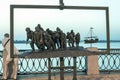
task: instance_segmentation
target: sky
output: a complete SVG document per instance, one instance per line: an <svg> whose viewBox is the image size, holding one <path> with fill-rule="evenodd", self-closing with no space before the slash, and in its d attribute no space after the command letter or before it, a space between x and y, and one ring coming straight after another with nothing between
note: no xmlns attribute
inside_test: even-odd
<svg viewBox="0 0 120 80"><path fill-rule="evenodd" d="M60 27L65 33L70 32L71 29L73 29L75 33L79 32L81 35L81 39L85 39L83 38L89 35L88 31L89 32L90 27L91 27L95 28L93 29L96 36L98 36L98 38L103 40L106 39L106 30L105 11L103 10L61 10L57 9L53 10L49 9L15 9L14 14L14 37L15 35L14 39L17 40L26 40L26 35L25 28L28 27L30 27L33 32L36 25L37 27L37 24L41 24L41 25L45 30L48 28L54 31L55 29L56 31L56 27ZM67 6L94 6L109 7L110 21L110 39L113 40L120 40L120 37L118 36L120 33L120 11L119 9L120 5L119 6L120 0L64 0L64 4ZM9 34L10 32L10 5L50 5L59 5L59 0L0 0L0 41L3 37L4 33L8 32Z"/></svg>

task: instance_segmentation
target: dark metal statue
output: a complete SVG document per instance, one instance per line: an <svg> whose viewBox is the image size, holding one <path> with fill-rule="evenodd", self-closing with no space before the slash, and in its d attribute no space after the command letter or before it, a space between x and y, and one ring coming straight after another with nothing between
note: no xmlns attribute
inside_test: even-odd
<svg viewBox="0 0 120 80"><path fill-rule="evenodd" d="M62 32L60 34L61 48L62 49L66 49L66 34Z"/></svg>
<svg viewBox="0 0 120 80"><path fill-rule="evenodd" d="M34 37L34 41L36 45L39 49L44 50L43 35L42 33L43 33L41 29L40 29L38 25L36 28L35 26Z"/></svg>
<svg viewBox="0 0 120 80"><path fill-rule="evenodd" d="M27 40L26 38L26 43L28 43L29 39L31 39L30 44L31 47L33 51L35 51L34 44L34 32L28 27L24 30L26 30Z"/></svg>
<svg viewBox="0 0 120 80"><path fill-rule="evenodd" d="M76 47L80 46L79 45L80 39L80 34L78 33L75 35L74 31L72 29L71 32L68 32L67 35L58 27L57 26L56 31L53 31L48 28L47 28L45 32L44 30L39 23L35 28L35 30L33 33L32 29L31 31L29 27L26 28L27 37L27 41L26 39L27 43L30 38L31 40L30 45L33 51L35 50L34 48L34 44L36 45L39 50L45 50L47 46L47 50L63 49L66 49L66 39L67 39L69 47L74 47L74 42L76 42Z"/></svg>
<svg viewBox="0 0 120 80"><path fill-rule="evenodd" d="M54 43L51 37L51 35L50 35L46 32L45 31L43 35L44 35L43 39L44 37L43 41L44 39L44 43L47 48L47 50L54 50L55 48Z"/></svg>
<svg viewBox="0 0 120 80"><path fill-rule="evenodd" d="M47 27L46 31L51 37L51 38L53 41L54 45L54 49L58 49L56 48L59 47L59 43L57 35L58 36L57 34L56 36L56 32L51 30L48 28ZM57 46L56 47L56 45L57 45Z"/></svg>
<svg viewBox="0 0 120 80"><path fill-rule="evenodd" d="M69 33L71 33L74 38L75 36L75 34L73 30L71 30L71 32Z"/></svg>
<svg viewBox="0 0 120 80"><path fill-rule="evenodd" d="M60 39L60 34L56 31L54 31L52 35L52 38L54 43L55 49L59 49L60 47L60 41L59 37Z"/></svg>
<svg viewBox="0 0 120 80"><path fill-rule="evenodd" d="M75 36L76 47L79 47L80 37L80 33L77 33Z"/></svg>
<svg viewBox="0 0 120 80"><path fill-rule="evenodd" d="M60 47L58 48L62 48L62 42L61 37L63 32L58 26L56 29L56 34L58 35L59 43Z"/></svg>
<svg viewBox="0 0 120 80"><path fill-rule="evenodd" d="M44 32L44 30L39 23L37 26L37 29L38 27L40 31L43 32Z"/></svg>
<svg viewBox="0 0 120 80"><path fill-rule="evenodd" d="M74 37L72 33L67 32L67 36L68 42L69 47L74 47Z"/></svg>

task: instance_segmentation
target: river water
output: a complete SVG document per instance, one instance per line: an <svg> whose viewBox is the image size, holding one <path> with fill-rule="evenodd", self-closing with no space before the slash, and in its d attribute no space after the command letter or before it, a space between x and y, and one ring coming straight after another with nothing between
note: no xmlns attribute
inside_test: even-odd
<svg viewBox="0 0 120 80"><path fill-rule="evenodd" d="M16 46L18 50L31 49L29 44L21 43L16 43L15 46ZM103 48L107 48L107 43L105 42L101 42L103 43L95 43L91 45L94 47ZM120 48L120 42L111 42L110 44L110 48ZM83 48L90 47L90 44L86 44L83 42L82 42L78 45L85 47ZM1 44L0 45L0 51L4 49L3 48ZM35 47L37 50L36 46Z"/></svg>

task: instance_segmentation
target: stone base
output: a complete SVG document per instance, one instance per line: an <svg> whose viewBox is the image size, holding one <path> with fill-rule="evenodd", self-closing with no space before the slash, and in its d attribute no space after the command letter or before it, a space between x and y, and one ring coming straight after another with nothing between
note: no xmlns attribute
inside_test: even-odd
<svg viewBox="0 0 120 80"><path fill-rule="evenodd" d="M90 75L99 74L98 63L98 55L89 55L91 56L87 56L87 74ZM92 51L97 51L99 50L95 47L90 47L88 48L87 49L87 50Z"/></svg>

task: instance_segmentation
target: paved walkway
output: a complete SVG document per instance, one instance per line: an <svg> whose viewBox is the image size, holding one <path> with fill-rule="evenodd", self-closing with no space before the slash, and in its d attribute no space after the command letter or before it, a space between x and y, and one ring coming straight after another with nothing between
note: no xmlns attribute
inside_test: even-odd
<svg viewBox="0 0 120 80"><path fill-rule="evenodd" d="M77 76L77 80L120 80L120 74L103 74L99 75L79 75ZM48 79L45 75L39 74L41 75L36 75L30 74L32 75L18 75L18 79L16 80L48 80ZM65 78L65 80L72 80L73 77L69 75L66 75ZM52 76L52 80L60 80L59 75L55 76ZM11 80L13 79L9 79L7 80ZM1 76L0 75L0 77L1 77Z"/></svg>

